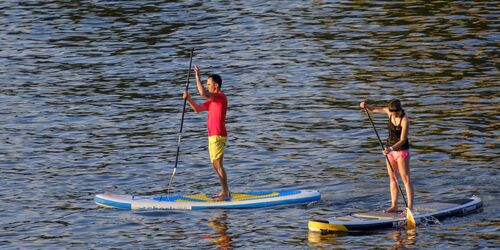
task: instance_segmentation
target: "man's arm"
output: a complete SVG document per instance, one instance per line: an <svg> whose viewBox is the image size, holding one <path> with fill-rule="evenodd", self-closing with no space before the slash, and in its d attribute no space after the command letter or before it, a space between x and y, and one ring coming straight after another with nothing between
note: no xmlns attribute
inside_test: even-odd
<svg viewBox="0 0 500 250"><path fill-rule="evenodd" d="M200 79L200 73L199 68L196 64L194 68L195 73L195 77L198 91L200 95L201 96L207 98L205 99L209 99L210 97L210 93L204 89L202 82Z"/></svg>
<svg viewBox="0 0 500 250"><path fill-rule="evenodd" d="M199 112L204 111L205 109L203 105L200 105L193 100L187 91L186 90L183 94L183 98L187 101L193 110L198 113Z"/></svg>

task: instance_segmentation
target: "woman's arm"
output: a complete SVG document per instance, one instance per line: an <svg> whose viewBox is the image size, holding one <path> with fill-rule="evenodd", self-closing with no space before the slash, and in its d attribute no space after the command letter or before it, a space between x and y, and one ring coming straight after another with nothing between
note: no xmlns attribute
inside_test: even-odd
<svg viewBox="0 0 500 250"><path fill-rule="evenodd" d="M363 101L364 102L361 102L359 106L362 108L365 108L370 111L376 113L385 113L389 115L389 111L387 107L382 108L367 104Z"/></svg>

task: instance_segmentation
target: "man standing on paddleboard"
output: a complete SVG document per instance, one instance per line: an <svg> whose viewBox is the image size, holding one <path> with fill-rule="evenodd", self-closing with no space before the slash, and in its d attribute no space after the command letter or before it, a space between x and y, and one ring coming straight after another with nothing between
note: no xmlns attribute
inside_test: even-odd
<svg viewBox="0 0 500 250"><path fill-rule="evenodd" d="M223 166L224 149L227 141L227 133L225 123L227 108L227 98L221 90L222 80L220 76L216 74L209 75L207 79L207 87L208 93L205 89L200 79L200 72L198 66L195 65L195 77L198 91L201 96L207 99L203 104L199 104L193 100L187 91L184 92L183 97L190 105L195 112L208 111L207 123L208 133L208 146L211 163L219 178L222 190L217 194L216 201L224 201L230 199L230 193L227 182L227 176Z"/></svg>
<svg viewBox="0 0 500 250"><path fill-rule="evenodd" d="M387 114L389 118L388 125L389 134L383 154L387 156L386 162L388 174L390 179L391 207L383 211L387 212L396 212L398 207L398 192L397 173L399 173L403 181L408 199L408 207L411 211L413 208L413 188L410 177L410 158L408 134L409 128L409 120L402 107L401 102L397 99L393 99L387 106L382 108L369 105L362 101L359 106L374 113L383 113Z"/></svg>

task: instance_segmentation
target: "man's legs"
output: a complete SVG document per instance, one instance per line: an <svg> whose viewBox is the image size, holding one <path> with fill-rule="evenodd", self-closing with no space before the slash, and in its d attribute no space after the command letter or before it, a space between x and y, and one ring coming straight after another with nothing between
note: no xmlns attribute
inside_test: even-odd
<svg viewBox="0 0 500 250"><path fill-rule="evenodd" d="M221 191L216 199L216 200L221 201L227 200L229 198L230 194L227 182L227 176L224 168L223 167L223 157L220 157L212 162L213 167L215 170L219 178L221 186Z"/></svg>
<svg viewBox="0 0 500 250"><path fill-rule="evenodd" d="M227 182L227 176L224 168L223 167L223 162L224 150L226 143L227 138L220 136L210 136L209 139L209 148L210 158L213 167L217 174L219 178L221 187L221 191L217 195L216 201L223 201L229 198L230 194Z"/></svg>

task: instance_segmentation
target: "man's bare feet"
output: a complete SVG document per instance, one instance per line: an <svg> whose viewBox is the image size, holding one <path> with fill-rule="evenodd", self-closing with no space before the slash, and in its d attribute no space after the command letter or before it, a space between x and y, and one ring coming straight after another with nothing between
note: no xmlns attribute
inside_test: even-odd
<svg viewBox="0 0 500 250"><path fill-rule="evenodd" d="M394 213L398 211L397 208L398 207L395 207L391 206L391 207L384 210L385 213Z"/></svg>
<svg viewBox="0 0 500 250"><path fill-rule="evenodd" d="M230 198L230 196L226 194L222 194L213 199L214 201L219 202L224 201L228 201Z"/></svg>

